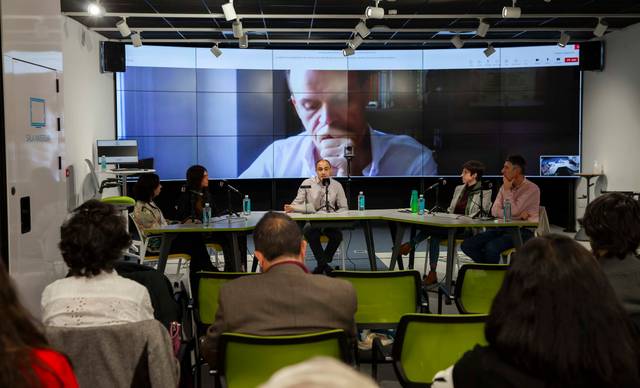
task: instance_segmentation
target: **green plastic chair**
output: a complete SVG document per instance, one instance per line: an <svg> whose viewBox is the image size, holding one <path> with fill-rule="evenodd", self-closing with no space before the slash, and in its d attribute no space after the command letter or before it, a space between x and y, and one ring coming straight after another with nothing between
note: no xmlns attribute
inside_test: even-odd
<svg viewBox="0 0 640 388"><path fill-rule="evenodd" d="M336 329L321 332L297 335L281 336L260 336L232 333L222 333L219 342L219 374L224 380L228 388L241 387L239 388L256 387L265 382L277 371L281 368L301 362L317 356L326 356L342 360L346 362L348 353L346 335L343 330Z"/></svg>
<svg viewBox="0 0 640 388"><path fill-rule="evenodd" d="M460 314L488 314L495 297L502 285L507 270L509 266L505 264L488 264L475 263L471 264L464 264L460 269L454 290L454 300ZM438 314L442 312L442 297L446 295L446 291L442 288L439 289Z"/></svg>
<svg viewBox="0 0 640 388"><path fill-rule="evenodd" d="M196 386L200 387L201 379L200 374L202 365L204 361L201 356L200 344L197 339L206 334L207 328L214 323L216 314L218 307L218 300L221 287L227 282L242 276L253 275L252 273L240 272L212 272L200 271L193 275L192 294L193 299L192 310L192 317L195 324L195 353L196 364L195 373Z"/></svg>
<svg viewBox="0 0 640 388"><path fill-rule="evenodd" d="M406 314L400 321L393 346L393 363L397 378L403 387L422 387L430 385L436 372L447 368L460 359L465 352L471 350L476 345L487 345L484 330L485 322L488 316L484 314L450 315L416 314Z"/></svg>
<svg viewBox="0 0 640 388"><path fill-rule="evenodd" d="M135 206L135 201L133 198L126 196L112 196L110 197L103 198L102 197L101 202L110 204L115 206L119 208L125 208L133 206Z"/></svg>
<svg viewBox="0 0 640 388"><path fill-rule="evenodd" d="M402 316L408 313L415 313L420 311L421 303L420 293L421 287L420 273L415 270L405 270L401 271L332 271L330 276L343 279L352 283L356 292L358 305L355 317L358 330L369 329L395 329ZM372 364L371 370L372 377L377 380L377 362L391 362L390 356L384 354L382 343L377 338L373 341L370 359ZM366 353L356 350L356 364L360 364L361 359L369 358Z"/></svg>

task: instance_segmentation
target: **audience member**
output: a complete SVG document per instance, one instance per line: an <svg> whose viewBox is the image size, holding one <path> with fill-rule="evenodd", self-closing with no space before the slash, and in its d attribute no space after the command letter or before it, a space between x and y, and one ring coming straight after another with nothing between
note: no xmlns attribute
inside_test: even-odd
<svg viewBox="0 0 640 388"><path fill-rule="evenodd" d="M628 317L594 256L573 240L563 236L550 234L527 242L516 254L502 286L494 300L485 328L488 346L476 346L451 367L435 375L433 388L504 387L522 388L537 387L593 387L603 388L640 387L640 343L633 333L631 322Z"/></svg>
<svg viewBox="0 0 640 388"><path fill-rule="evenodd" d="M636 255L640 242L640 203L629 196L619 193L608 193L597 198L587 206L582 224L591 242L592 251L600 263L619 299L629 314L633 315L638 322L640 322L640 261Z"/></svg>
<svg viewBox="0 0 640 388"><path fill-rule="evenodd" d="M283 368L277 372L265 383L258 388L351 388L355 387L362 388L375 388L379 386L369 377L358 372L351 367L335 359L327 357L316 357L309 360Z"/></svg>
<svg viewBox="0 0 640 388"><path fill-rule="evenodd" d="M160 181L159 176L155 174L143 174L139 178L134 187L134 196L136 200L134 211L134 219L143 230L168 225L160 208L154 203L153 199L159 195L162 188ZM192 274L198 271L218 271L211 262L210 257L203 239L202 234L194 233L181 233L176 236L171 245L170 253L184 253L190 255L191 259L190 264L190 270ZM154 244L150 244L147 248L151 253L159 253L160 244L160 239L153 239Z"/></svg>
<svg viewBox="0 0 640 388"><path fill-rule="evenodd" d="M287 335L321 331L331 329L343 329L351 340L355 339L355 325L354 316L357 304L355 291L350 283L343 280L320 276L311 276L304 264L306 245L298 225L285 214L269 212L257 224L253 234L256 256L262 269L262 274L239 278L223 285L219 294L219 303L214 324L210 326L202 345L202 353L206 361L213 366L217 365L216 355L218 338L222 332L233 332L257 335Z"/></svg>
<svg viewBox="0 0 640 388"><path fill-rule="evenodd" d="M41 387L62 388L74 388L79 387L76 378L66 357L50 348L47 340L34 320L19 301L11 280L3 264L0 260L0 315L3 321L0 327L0 345L2 354L0 358L0 386L15 388Z"/></svg>
<svg viewBox="0 0 640 388"><path fill-rule="evenodd" d="M341 184L331 178L332 172L332 167L328 160L322 159L316 162L316 176L303 181L294 200L289 204L284 205L284 211L288 213L293 212L311 213L320 212L337 212L349 210L344 190ZM332 259L342 240L342 234L339 229L332 227L325 227L320 223L307 223L303 230L304 235L312 250L318 266L314 269L313 274L328 273L331 269L328 264ZM323 250L320 239L323 234L329 239L326 246Z"/></svg>
<svg viewBox="0 0 640 388"><path fill-rule="evenodd" d="M540 191L538 186L525 178L525 159L519 155L512 155L507 158L502 169L503 183L492 206L492 216L499 218L504 217L504 211L505 203L510 203L511 219L538 222L540 202ZM499 263L500 255L503 251L514 247L514 242L510 231L501 229L499 230L489 230L471 237L466 238L461 245L462 251L474 261L484 263ZM533 236L533 231L521 228L520 232L524 243Z"/></svg>
<svg viewBox="0 0 640 388"><path fill-rule="evenodd" d="M130 246L131 238L125 227L125 219L113 206L96 200L90 200L74 210L71 218L62 225L59 247L65 262L69 268L69 277L58 280L47 286L42 295L43 323L48 326L59 326L80 327L109 325L153 319L153 310L147 289L134 281L121 277L113 268L116 261L121 258L123 250Z"/></svg>

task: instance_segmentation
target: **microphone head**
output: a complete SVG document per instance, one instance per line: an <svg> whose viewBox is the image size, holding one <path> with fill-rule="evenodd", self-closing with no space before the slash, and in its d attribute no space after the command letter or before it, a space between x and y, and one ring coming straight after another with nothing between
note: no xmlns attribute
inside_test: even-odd
<svg viewBox="0 0 640 388"><path fill-rule="evenodd" d="M226 183L224 180L220 180L219 183L219 187L224 187Z"/></svg>
<svg viewBox="0 0 640 388"><path fill-rule="evenodd" d="M441 181L441 185L444 186L448 183L447 182L446 179L442 178Z"/></svg>
<svg viewBox="0 0 640 388"><path fill-rule="evenodd" d="M493 185L492 182L488 181L484 181L481 183L481 187L488 189L492 189Z"/></svg>
<svg viewBox="0 0 640 388"><path fill-rule="evenodd" d="M330 184L330 178L323 178L322 181L322 186L329 186Z"/></svg>

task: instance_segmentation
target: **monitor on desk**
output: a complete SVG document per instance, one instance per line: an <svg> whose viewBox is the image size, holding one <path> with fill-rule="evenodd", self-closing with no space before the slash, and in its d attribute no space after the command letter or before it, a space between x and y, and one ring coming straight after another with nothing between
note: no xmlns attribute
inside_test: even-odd
<svg viewBox="0 0 640 388"><path fill-rule="evenodd" d="M97 140L97 149L98 165L102 156L106 156L106 164L138 164L138 149L137 140Z"/></svg>

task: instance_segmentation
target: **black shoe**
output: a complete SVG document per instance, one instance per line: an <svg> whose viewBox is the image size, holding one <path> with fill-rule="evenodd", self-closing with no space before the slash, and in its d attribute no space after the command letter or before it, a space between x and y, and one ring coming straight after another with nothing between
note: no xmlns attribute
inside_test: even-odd
<svg viewBox="0 0 640 388"><path fill-rule="evenodd" d="M323 271L325 275L327 275L331 274L331 271L332 273L334 269L329 265L325 265L324 270L325 271Z"/></svg>
<svg viewBox="0 0 640 388"><path fill-rule="evenodd" d="M318 265L312 272L312 274L323 274L324 272L324 266Z"/></svg>

